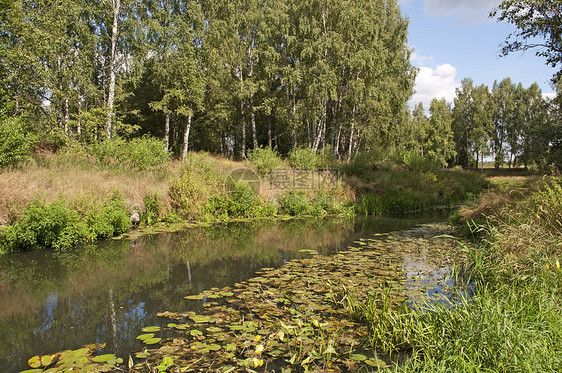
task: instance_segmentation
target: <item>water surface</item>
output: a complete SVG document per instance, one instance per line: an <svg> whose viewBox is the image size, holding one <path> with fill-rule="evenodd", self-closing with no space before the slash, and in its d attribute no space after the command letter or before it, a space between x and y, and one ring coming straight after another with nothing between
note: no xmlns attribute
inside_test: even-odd
<svg viewBox="0 0 562 373"><path fill-rule="evenodd" d="M229 286L252 277L260 268L281 266L290 259L309 255L301 250L311 249L326 256L345 249L357 238L369 238L374 234L410 228L420 223L443 220L442 216L424 216L401 218L376 217L350 220L340 219L312 219L222 224L207 228L188 229L180 232L156 234L135 239L107 240L62 253L45 250L0 256L0 372L11 373L27 369L26 360L32 356L79 348L86 344L97 342L106 342L105 353L113 353L124 358L145 346L135 338L145 326L162 324L167 321L156 317L156 312L169 311L187 312L189 304L182 297L215 287Z"/></svg>

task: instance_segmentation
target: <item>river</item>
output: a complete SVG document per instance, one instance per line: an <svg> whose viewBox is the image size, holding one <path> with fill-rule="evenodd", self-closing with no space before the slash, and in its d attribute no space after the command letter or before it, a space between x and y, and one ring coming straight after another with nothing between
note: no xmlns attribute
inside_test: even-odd
<svg viewBox="0 0 562 373"><path fill-rule="evenodd" d="M408 229L418 224L445 220L441 214L398 218L384 217L371 217L350 219L307 219L218 224L211 227L187 229L179 232L154 234L132 239L107 240L79 247L67 252L40 250L0 256L0 372L13 373L27 369L27 360L32 356L79 348L86 344L97 342L108 344L103 353L113 353L126 359L133 352L142 350L144 344L135 338L144 326L161 324L166 321L155 317L158 311L186 311L190 303L185 301L184 296L198 293L210 288L229 286L252 277L260 268L281 266L290 259L309 255L306 250L313 250L322 255L330 255L346 249L357 238L368 238L377 233Z"/></svg>

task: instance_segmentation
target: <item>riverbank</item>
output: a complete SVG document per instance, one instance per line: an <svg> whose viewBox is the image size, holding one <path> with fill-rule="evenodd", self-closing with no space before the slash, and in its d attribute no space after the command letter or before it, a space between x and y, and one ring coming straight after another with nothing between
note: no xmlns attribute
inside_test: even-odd
<svg viewBox="0 0 562 373"><path fill-rule="evenodd" d="M238 162L204 153L191 153L184 164L167 160L164 156L154 155L152 142L140 140L133 158L131 151L115 150L126 145L106 141L103 149L93 148L89 150L69 148L65 152L38 154L32 161L18 169L3 169L0 181L0 252L11 252L41 247L64 250L79 243L115 236L141 227L153 231L155 224L165 225L188 226L201 222L231 221L239 219L278 218L297 216L350 216L356 214L406 213L450 206L477 195L487 184L479 175L457 170L444 170L424 160L382 158L371 154L360 155L350 163L340 164L303 148L284 160L271 150L263 148L251 154L247 162Z"/></svg>
<svg viewBox="0 0 562 373"><path fill-rule="evenodd" d="M469 297L459 294L452 303L427 303L420 307L379 310L380 297L373 297L366 303L356 303L356 317L369 325L371 346L385 353L392 353L398 350L408 351L408 358L396 366L396 371L412 372L489 371L525 371L558 372L562 363L561 331L562 317L562 271L560 267L562 256L562 179L547 179L536 191L514 197L505 197L503 207L495 209L480 223L472 221L471 229L477 239L473 244L462 244L462 250L467 256L467 260L458 264L454 275L465 283L470 283L473 289Z"/></svg>
<svg viewBox="0 0 562 373"><path fill-rule="evenodd" d="M158 315L168 321L145 327L138 337L148 347L128 360L133 371L147 372L153 369L174 372L186 368L205 371L227 367L226 371L316 370L355 371L378 369L393 371L515 371L524 370L557 371L562 354L559 343L562 314L558 306L562 298L560 261L562 234L560 225L562 192L561 180L553 179L525 198L506 206L489 220L481 239L474 242L454 238L454 228L441 225L425 225L412 230L357 240L354 245L332 257L321 256L309 250L310 258L293 260L278 269L264 268L253 278L230 287L214 288L186 297L188 303L199 305L198 312L184 312L181 308L164 310ZM82 367L120 371L124 363L113 354L100 355L95 348L86 347L80 351L49 355L55 360L48 366L55 369L78 363L75 359L79 355Z"/></svg>

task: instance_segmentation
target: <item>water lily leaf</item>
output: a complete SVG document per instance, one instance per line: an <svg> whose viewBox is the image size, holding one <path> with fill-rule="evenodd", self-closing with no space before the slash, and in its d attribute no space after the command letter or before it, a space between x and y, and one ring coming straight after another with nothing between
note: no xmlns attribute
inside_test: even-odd
<svg viewBox="0 0 562 373"><path fill-rule="evenodd" d="M89 344L84 347L91 349L89 350L97 350L105 348L106 344L107 343L92 343L94 344Z"/></svg>
<svg viewBox="0 0 562 373"><path fill-rule="evenodd" d="M116 358L114 354L106 354L98 356L97 356L92 359L93 362L108 362L116 360Z"/></svg>
<svg viewBox="0 0 562 373"><path fill-rule="evenodd" d="M185 296L184 299L191 300L202 300L204 296L202 294L199 294L195 295Z"/></svg>
<svg viewBox="0 0 562 373"><path fill-rule="evenodd" d="M28 365L32 368L38 368L42 366L41 359L41 357L39 356L34 356L28 360Z"/></svg>
<svg viewBox="0 0 562 373"><path fill-rule="evenodd" d="M199 330L195 329L194 329L190 331L190 335L195 336L199 336L203 334L203 332Z"/></svg>
<svg viewBox="0 0 562 373"><path fill-rule="evenodd" d="M147 344L155 344L161 341L161 338L155 337L156 338L152 338L144 340L144 343Z"/></svg>
<svg viewBox="0 0 562 373"><path fill-rule="evenodd" d="M150 339L154 337L154 333L145 333L147 334L142 334L136 337L136 339L138 339L144 341L148 339Z"/></svg>
<svg viewBox="0 0 562 373"><path fill-rule="evenodd" d="M210 327L205 330L211 333L218 333L222 331L223 331L223 329L216 327Z"/></svg>
<svg viewBox="0 0 562 373"><path fill-rule="evenodd" d="M367 365L379 368L383 368L387 366L387 364L383 361L373 358L371 358L364 361Z"/></svg>
<svg viewBox="0 0 562 373"><path fill-rule="evenodd" d="M28 370L22 371L19 373L36 373L43 372L43 369L30 369Z"/></svg>
<svg viewBox="0 0 562 373"><path fill-rule="evenodd" d="M211 321L211 317L210 316L194 315L189 317L196 323L208 323Z"/></svg>
<svg viewBox="0 0 562 373"><path fill-rule="evenodd" d="M368 358L364 355L360 354L352 354L350 357L351 360L358 361L363 361L367 359Z"/></svg>
<svg viewBox="0 0 562 373"><path fill-rule="evenodd" d="M161 328L157 326L148 326L150 327L146 327L142 329L142 331L147 332L156 332L160 330Z"/></svg>
<svg viewBox="0 0 562 373"><path fill-rule="evenodd" d="M140 359L145 359L149 357L150 356L148 352L144 351L146 352L139 352L135 353L135 357L139 358Z"/></svg>
<svg viewBox="0 0 562 373"><path fill-rule="evenodd" d="M41 357L41 364L46 367L47 366L49 366L53 361L56 356L57 355L45 355Z"/></svg>
<svg viewBox="0 0 562 373"><path fill-rule="evenodd" d="M211 344L207 346L208 349L212 351L217 351L221 349L222 347L220 345L216 344Z"/></svg>

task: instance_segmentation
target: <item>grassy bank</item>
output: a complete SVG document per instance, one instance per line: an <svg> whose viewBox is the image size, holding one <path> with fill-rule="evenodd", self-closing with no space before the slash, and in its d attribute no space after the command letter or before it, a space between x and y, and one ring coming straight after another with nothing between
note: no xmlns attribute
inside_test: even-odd
<svg viewBox="0 0 562 373"><path fill-rule="evenodd" d="M532 194L504 206L488 218L486 225L476 225L482 238L473 246L463 248L469 257L457 273L458 278L471 283L475 289L469 299L459 294L454 303L432 303L402 308L383 307L385 303L384 293L374 296L367 302L353 306L355 316L369 325L371 345L384 355L400 353L407 358L395 367L396 371L413 372L447 372L451 371L468 372L490 371L509 372L527 371L558 372L562 363L561 327L562 323L562 271L559 266L562 255L562 191L560 179L551 181Z"/></svg>
<svg viewBox="0 0 562 373"><path fill-rule="evenodd" d="M132 142L114 139L86 147L71 145L55 154L42 152L20 167L0 170L0 227L0 252L10 252L41 247L65 249L79 243L117 235L139 226L149 226L157 223L206 222L286 216L313 216L396 213L407 213L454 205L476 194L487 185L479 175L456 170L443 170L437 165L415 156L379 156L373 153L361 154L351 162L342 164L329 157L306 148L296 149L284 159L271 149L258 149L250 153L245 163L203 153L190 153L183 164L170 160L160 141L143 137Z"/></svg>
<svg viewBox="0 0 562 373"><path fill-rule="evenodd" d="M388 213L408 213L453 206L464 202L476 196L490 185L480 174L461 170L443 169L439 164L412 154L391 154L368 153L359 155L349 164L342 165L342 171L346 175L345 180L356 192L357 197L356 210L358 214L370 215Z"/></svg>

